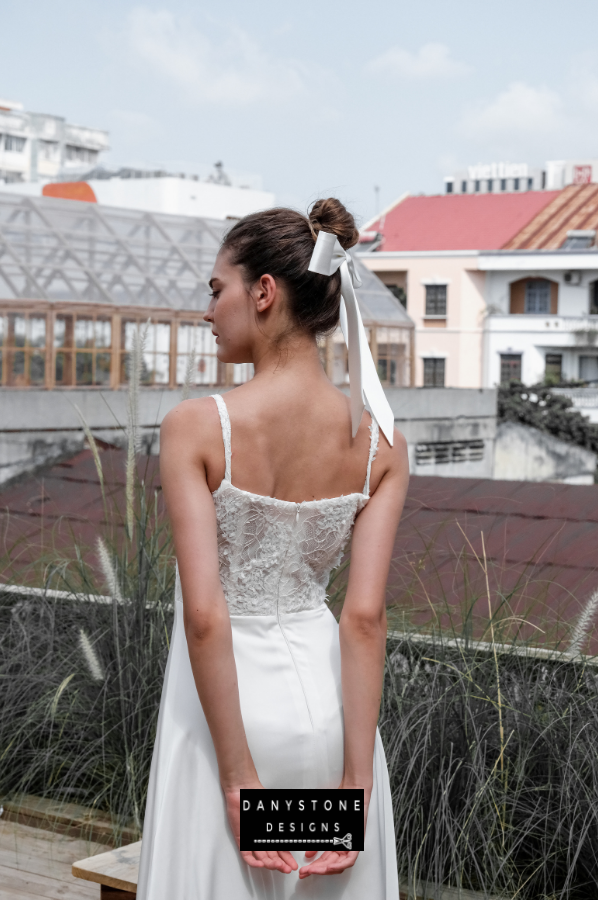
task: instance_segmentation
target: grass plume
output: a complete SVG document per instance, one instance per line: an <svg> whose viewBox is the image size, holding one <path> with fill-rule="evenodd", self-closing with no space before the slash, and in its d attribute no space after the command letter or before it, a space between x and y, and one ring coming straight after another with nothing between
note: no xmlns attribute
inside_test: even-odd
<svg viewBox="0 0 598 900"><path fill-rule="evenodd" d="M573 630L570 643L570 651L573 653L580 653L585 642L588 636L598 610L598 590L596 590L588 599L578 618Z"/></svg>
<svg viewBox="0 0 598 900"><path fill-rule="evenodd" d="M139 413L139 393L143 366L145 345L150 319L144 326L137 325L133 331L132 347L128 360L128 408L126 433L127 443L126 488L126 520L129 539L133 540L134 514L135 475L136 456L140 448Z"/></svg>
<svg viewBox="0 0 598 900"><path fill-rule="evenodd" d="M100 682L104 680L105 675L101 664L95 649L84 628L79 628L79 644L91 678L95 681Z"/></svg>
<svg viewBox="0 0 598 900"><path fill-rule="evenodd" d="M193 385L194 387L194 379L196 368L196 357L195 346L187 357L184 379L181 394L181 400L183 401L189 398L190 390Z"/></svg>

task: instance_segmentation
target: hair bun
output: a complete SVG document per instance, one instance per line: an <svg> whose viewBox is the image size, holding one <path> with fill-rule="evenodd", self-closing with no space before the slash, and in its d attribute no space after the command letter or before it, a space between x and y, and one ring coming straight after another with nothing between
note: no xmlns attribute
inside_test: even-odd
<svg viewBox="0 0 598 900"><path fill-rule="evenodd" d="M358 243L359 233L353 216L337 198L318 199L314 204L309 214L309 221L316 235L320 231L331 233L336 235L342 247L346 250Z"/></svg>

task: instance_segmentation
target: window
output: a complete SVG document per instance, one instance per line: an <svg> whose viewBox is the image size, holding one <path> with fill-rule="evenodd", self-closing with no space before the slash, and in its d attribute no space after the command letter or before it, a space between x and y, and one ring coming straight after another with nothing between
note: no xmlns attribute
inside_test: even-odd
<svg viewBox="0 0 598 900"><path fill-rule="evenodd" d="M54 369L56 385L61 386L77 385L82 386L108 386L110 382L112 337L112 324L110 319L101 317L65 314L58 314L55 319L54 328L54 350L55 356Z"/></svg>
<svg viewBox="0 0 598 900"><path fill-rule="evenodd" d="M449 442L439 442L416 444L416 464L422 466L480 461L484 459L484 440L472 440Z"/></svg>
<svg viewBox="0 0 598 900"><path fill-rule="evenodd" d="M530 176L527 180L527 189L528 191L533 190L533 178L531 177Z"/></svg>
<svg viewBox="0 0 598 900"><path fill-rule="evenodd" d="M487 192L493 192L493 179L488 179L487 184Z"/></svg>
<svg viewBox="0 0 598 900"><path fill-rule="evenodd" d="M500 180L500 190L502 191L506 191L507 189L507 179L504 178Z"/></svg>
<svg viewBox="0 0 598 900"><path fill-rule="evenodd" d="M590 284L589 312L590 315L598 315L598 281L594 281L594 282Z"/></svg>
<svg viewBox="0 0 598 900"><path fill-rule="evenodd" d="M579 356L579 378L584 381L598 383L598 356Z"/></svg>
<svg viewBox="0 0 598 900"><path fill-rule="evenodd" d="M514 178L513 183L513 190L517 192L520 188L520 179L518 178Z"/></svg>
<svg viewBox="0 0 598 900"><path fill-rule="evenodd" d="M562 354L547 353L545 359L545 380L555 383L560 383L562 380Z"/></svg>
<svg viewBox="0 0 598 900"><path fill-rule="evenodd" d="M446 181L446 193L448 194L452 194L453 192L453 182L451 179L450 181Z"/></svg>
<svg viewBox="0 0 598 900"><path fill-rule="evenodd" d="M463 180L461 183L461 192L463 193L467 193L468 184L466 180Z"/></svg>
<svg viewBox="0 0 598 900"><path fill-rule="evenodd" d="M380 328L375 329L375 336L378 364L378 374L382 384L390 386L401 386L408 383L408 359L407 348L404 342L404 338L400 330L395 328Z"/></svg>
<svg viewBox="0 0 598 900"><path fill-rule="evenodd" d="M67 144L66 147L66 157L67 161L72 162L86 163L95 164L98 156L98 151L84 147Z"/></svg>
<svg viewBox="0 0 598 900"><path fill-rule="evenodd" d="M543 279L531 279L527 281L525 288L525 313L532 314L550 314L550 282Z"/></svg>
<svg viewBox="0 0 598 900"><path fill-rule="evenodd" d="M1 376L3 384L16 387L44 385L45 375L46 315L11 312L0 318L2 337L0 343L2 354Z"/></svg>
<svg viewBox="0 0 598 900"><path fill-rule="evenodd" d="M593 230L573 230L568 232L565 240L562 245L561 249L574 250L582 250L594 247L596 240L596 232Z"/></svg>
<svg viewBox="0 0 598 900"><path fill-rule="evenodd" d="M423 358L424 370L424 387L445 387L445 358Z"/></svg>
<svg viewBox="0 0 598 900"><path fill-rule="evenodd" d="M5 150L9 152L16 152L20 153L24 150L26 139L22 137L17 137L10 135L5 135Z"/></svg>
<svg viewBox="0 0 598 900"><path fill-rule="evenodd" d="M447 285L425 285L426 294L425 303L425 316L436 316L445 317L447 313Z"/></svg>
<svg viewBox="0 0 598 900"><path fill-rule="evenodd" d="M479 192L480 190L481 184L480 180L475 180L474 183L474 190L475 192Z"/></svg>
<svg viewBox="0 0 598 900"><path fill-rule="evenodd" d="M59 156L59 146L58 142L42 140L40 140L38 145L40 158L44 160L57 160Z"/></svg>
<svg viewBox="0 0 598 900"><path fill-rule="evenodd" d="M178 324L177 341L176 381L178 385L184 383L188 365L191 354L195 354L191 384L213 385L219 383L219 364L216 356L217 346L210 327L199 323L182 322Z"/></svg>
<svg viewBox="0 0 598 900"><path fill-rule="evenodd" d="M386 286L405 309L407 306L407 302L406 293L403 287L396 284L386 284Z"/></svg>
<svg viewBox="0 0 598 900"><path fill-rule="evenodd" d="M128 369L135 332L138 328L145 331L145 347L142 360L141 383L145 385L168 385L170 378L170 336L171 324L167 322L146 323L142 320L124 320L122 324L120 380L124 384L128 379Z"/></svg>
<svg viewBox="0 0 598 900"><path fill-rule="evenodd" d="M507 384L513 381L521 381L522 365L522 358L521 354L501 354L500 359L500 384Z"/></svg>

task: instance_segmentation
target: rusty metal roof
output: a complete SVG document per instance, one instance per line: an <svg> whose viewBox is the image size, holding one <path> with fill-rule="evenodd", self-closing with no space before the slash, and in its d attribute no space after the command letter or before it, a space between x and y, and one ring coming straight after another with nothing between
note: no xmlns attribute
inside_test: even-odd
<svg viewBox="0 0 598 900"><path fill-rule="evenodd" d="M547 638L560 640L593 591L598 589L598 487L479 479L413 476L396 540L388 586L388 602L404 610L409 623L418 627L429 626L437 619L448 626L448 609L460 629L463 606L475 601L475 611L480 622L487 614L485 576L474 554L482 561L485 547L493 607L506 598L510 616L521 617L527 637L535 635L538 627L548 632ZM70 459L11 485L0 492L0 581L29 580L26 567L42 557L49 547L69 550L74 539L90 549L105 521L100 487L91 451L85 450ZM101 452L109 508L124 510L125 452L107 448ZM141 457L138 464L146 482L158 484L158 458Z"/></svg>
<svg viewBox="0 0 598 900"><path fill-rule="evenodd" d="M567 624L575 620L589 597L598 586L598 486L588 486L460 478L412 477L403 517L397 535L389 586L389 601L418 609L415 623L431 625L437 616L446 624L449 607L459 628L464 606L474 603L479 620L487 615L487 592L481 564L485 547L493 609L505 598L503 612L522 619L511 627L522 626L522 633L529 638L540 628L556 641L564 638Z"/></svg>
<svg viewBox="0 0 598 900"><path fill-rule="evenodd" d="M561 191L511 239L501 249L510 250L554 250L562 247L569 231L582 230L598 230L598 184L589 184L585 185L570 185Z"/></svg>

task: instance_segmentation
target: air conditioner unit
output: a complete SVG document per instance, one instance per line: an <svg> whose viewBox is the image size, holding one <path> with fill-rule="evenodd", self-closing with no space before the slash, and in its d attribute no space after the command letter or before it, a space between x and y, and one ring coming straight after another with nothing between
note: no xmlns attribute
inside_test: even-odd
<svg viewBox="0 0 598 900"><path fill-rule="evenodd" d="M580 271L569 271L564 273L564 280L566 284L573 285L581 285L582 276Z"/></svg>

